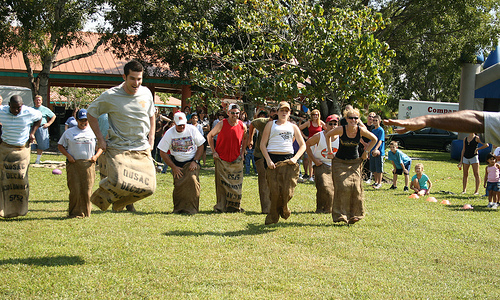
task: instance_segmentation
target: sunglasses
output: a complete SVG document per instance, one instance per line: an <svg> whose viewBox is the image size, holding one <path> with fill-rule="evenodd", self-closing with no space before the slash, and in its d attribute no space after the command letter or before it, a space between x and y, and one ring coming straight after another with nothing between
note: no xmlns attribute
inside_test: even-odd
<svg viewBox="0 0 500 300"><path fill-rule="evenodd" d="M311 114L311 116L319 116L319 114Z"/></svg>
<svg viewBox="0 0 500 300"><path fill-rule="evenodd" d="M328 125L330 126L337 125L337 122L329 122Z"/></svg>
<svg viewBox="0 0 500 300"><path fill-rule="evenodd" d="M228 112L233 115L237 115L241 113L239 112Z"/></svg>
<svg viewBox="0 0 500 300"><path fill-rule="evenodd" d="M346 118L353 120L357 120L360 118L355 116L354 116L350 116Z"/></svg>

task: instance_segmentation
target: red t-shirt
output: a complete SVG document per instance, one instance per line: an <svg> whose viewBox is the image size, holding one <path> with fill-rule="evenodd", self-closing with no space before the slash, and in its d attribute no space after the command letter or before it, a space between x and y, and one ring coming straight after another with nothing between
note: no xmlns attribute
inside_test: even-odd
<svg viewBox="0 0 500 300"><path fill-rule="evenodd" d="M321 125L316 127L317 126L314 126L312 121L310 121L310 126L308 128L308 138L312 137L315 134L322 131L323 130Z"/></svg>
<svg viewBox="0 0 500 300"><path fill-rule="evenodd" d="M216 151L221 159L228 162L232 162L237 159L241 152L241 146L243 138L245 131L243 122L240 120L238 120L237 124L233 126L230 125L227 119L224 119L222 128L217 137L216 147Z"/></svg>

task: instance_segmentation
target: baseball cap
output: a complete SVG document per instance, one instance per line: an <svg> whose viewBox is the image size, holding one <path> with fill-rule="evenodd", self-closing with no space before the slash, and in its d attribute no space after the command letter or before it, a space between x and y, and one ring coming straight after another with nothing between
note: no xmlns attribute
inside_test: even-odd
<svg viewBox="0 0 500 300"><path fill-rule="evenodd" d="M185 113L181 112L178 112L174 114L174 120L175 124L179 126L180 125L185 125L187 123L187 119Z"/></svg>
<svg viewBox="0 0 500 300"><path fill-rule="evenodd" d="M278 106L278 110L280 110L282 108L286 108L291 109L291 108L288 102L284 101L281 101Z"/></svg>
<svg viewBox="0 0 500 300"><path fill-rule="evenodd" d="M87 110L85 109L80 109L77 113L77 118L78 120L83 119L87 119Z"/></svg>
<svg viewBox="0 0 500 300"><path fill-rule="evenodd" d="M229 112L229 110L236 109L240 110L240 106L237 104L233 104L235 103L231 104L230 103L228 110Z"/></svg>
<svg viewBox="0 0 500 300"><path fill-rule="evenodd" d="M328 116L326 120L326 123L330 123L329 122L334 120L338 122L339 120L338 116L334 114L329 116Z"/></svg>

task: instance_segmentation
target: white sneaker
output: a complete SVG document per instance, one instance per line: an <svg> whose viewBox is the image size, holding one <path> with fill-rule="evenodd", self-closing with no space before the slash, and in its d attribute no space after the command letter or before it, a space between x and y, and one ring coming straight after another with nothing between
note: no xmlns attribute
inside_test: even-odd
<svg viewBox="0 0 500 300"><path fill-rule="evenodd" d="M367 179L369 180L365 181L366 184L371 184L372 183L371 179Z"/></svg>
<svg viewBox="0 0 500 300"><path fill-rule="evenodd" d="M499 205L498 203L492 203L494 204L490 207L493 209L498 209Z"/></svg>
<svg viewBox="0 0 500 300"><path fill-rule="evenodd" d="M491 208L493 206L493 202L489 202L487 206L487 208Z"/></svg>
<svg viewBox="0 0 500 300"><path fill-rule="evenodd" d="M379 184L375 184L373 187L373 188L378 189L379 189L383 186L382 185L380 182Z"/></svg>
<svg viewBox="0 0 500 300"><path fill-rule="evenodd" d="M309 179L309 181L314 182L314 177L311 176Z"/></svg>

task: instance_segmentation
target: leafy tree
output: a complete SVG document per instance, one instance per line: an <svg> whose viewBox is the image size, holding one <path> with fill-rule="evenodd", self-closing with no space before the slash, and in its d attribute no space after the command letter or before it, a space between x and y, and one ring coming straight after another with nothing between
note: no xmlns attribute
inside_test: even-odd
<svg viewBox="0 0 500 300"><path fill-rule="evenodd" d="M281 1L266 0L235 2L233 22L221 31L204 19L197 22L183 22L181 29L187 33L185 42L179 46L184 51L189 51L194 58L211 62L211 68L194 68L190 75L194 84L201 88L202 92L197 94L198 100L217 99L225 95L242 98L248 101L257 102L288 100L298 100L312 107L317 107L322 103L327 105L329 112L339 112L342 102L348 100L362 105L369 102L384 101L382 75L386 70L393 55L387 44L381 42L374 37L373 33L386 26L386 22L381 16L366 8L357 11L333 8L326 14L322 7L303 0L294 0L286 3ZM209 35L209 40L200 38Z"/></svg>
<svg viewBox="0 0 500 300"><path fill-rule="evenodd" d="M92 51L71 57L60 57L60 50L64 47L75 47L85 44L81 31L85 23L92 18L101 5L101 0L39 0L35 1L27 0L0 0L0 55L10 56L17 52L21 52L26 67L31 88L34 95L41 94L46 105L47 98L48 84L51 70L59 65L95 54L98 48L103 44L103 40L99 41ZM39 63L42 67L39 73L35 75L34 66Z"/></svg>

